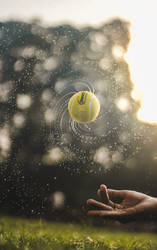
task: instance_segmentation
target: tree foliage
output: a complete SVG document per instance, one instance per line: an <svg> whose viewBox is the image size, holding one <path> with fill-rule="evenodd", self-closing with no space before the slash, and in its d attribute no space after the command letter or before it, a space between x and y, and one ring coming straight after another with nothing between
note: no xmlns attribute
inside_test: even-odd
<svg viewBox="0 0 157 250"><path fill-rule="evenodd" d="M156 127L149 126L138 121L136 115L140 104L130 96L133 89L128 65L124 58L124 54L127 50L130 38L129 29L129 24L122 20L116 19L105 23L96 28L90 27L79 29L69 25L64 25L53 27L42 27L38 22L26 23L11 21L0 23L0 133L1 189L1 195L0 199L2 210L28 214L46 213L51 194L57 190L65 192L67 203L71 206L78 206L102 180L114 186L130 185L146 190L145 186L148 176L148 169L145 164L151 160L152 172L149 171L149 176L156 172L154 168L155 164L152 157L152 151L155 147ZM65 112L66 116L62 116L66 108L65 96L78 90L84 85L94 89L101 103L101 117L95 124L90 127L93 132L68 127L69 115ZM142 181L135 180L136 175L144 177ZM149 156L145 154L150 150ZM154 185L150 188L153 192Z"/></svg>

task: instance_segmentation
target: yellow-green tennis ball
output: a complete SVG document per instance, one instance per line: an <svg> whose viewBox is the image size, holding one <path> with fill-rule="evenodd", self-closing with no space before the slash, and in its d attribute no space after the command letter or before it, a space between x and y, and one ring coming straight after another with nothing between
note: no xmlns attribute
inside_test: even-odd
<svg viewBox="0 0 157 250"><path fill-rule="evenodd" d="M95 121L99 113L100 109L100 104L98 99L92 92L86 91L79 91L71 97L68 103L68 109L69 113L73 120L74 120L79 123L89 123Z"/></svg>

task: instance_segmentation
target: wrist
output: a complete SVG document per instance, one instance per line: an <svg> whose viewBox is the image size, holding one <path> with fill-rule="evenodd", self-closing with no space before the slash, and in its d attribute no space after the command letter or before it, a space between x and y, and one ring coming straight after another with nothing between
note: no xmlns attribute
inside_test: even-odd
<svg viewBox="0 0 157 250"><path fill-rule="evenodd" d="M157 198L155 197L151 197L150 202L151 206L150 211L150 217L153 219L157 219ZM148 201L149 203L149 200Z"/></svg>

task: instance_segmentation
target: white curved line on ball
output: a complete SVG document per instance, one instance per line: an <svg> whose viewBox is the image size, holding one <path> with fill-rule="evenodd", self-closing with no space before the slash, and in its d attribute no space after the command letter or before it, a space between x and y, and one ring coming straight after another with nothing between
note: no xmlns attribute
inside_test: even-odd
<svg viewBox="0 0 157 250"><path fill-rule="evenodd" d="M96 97L93 95L90 100L89 105L89 121L91 121L92 115L92 107L93 99Z"/></svg>

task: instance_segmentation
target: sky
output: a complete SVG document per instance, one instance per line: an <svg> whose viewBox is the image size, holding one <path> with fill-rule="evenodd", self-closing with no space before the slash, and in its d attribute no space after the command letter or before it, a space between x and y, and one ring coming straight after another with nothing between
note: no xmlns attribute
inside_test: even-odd
<svg viewBox="0 0 157 250"><path fill-rule="evenodd" d="M157 0L43 0L1 0L0 9L1 16L0 17L0 21L4 21L10 19L29 21L35 18L40 18L45 25L53 25L61 23L70 23L74 25L84 26L87 25L98 25L114 17L119 17L131 22L130 30L131 34L131 40L128 52L125 58L129 63L131 75L135 88L132 95L135 99L140 98L141 104L141 108L137 115L139 119L151 123L157 123L157 114L156 110L157 104L157 76L156 72L157 46L157 30L156 26L157 22Z"/></svg>
<svg viewBox="0 0 157 250"><path fill-rule="evenodd" d="M108 18L116 16L119 16L123 18L130 19L134 21L139 19L140 17L144 18L146 13L150 10L152 16L152 11L155 16L156 0L43 0L7 0L1 0L1 4L0 8L1 14L1 19L10 18L18 18L27 20L33 17L40 17L44 22L49 24L67 21L77 24L83 24L81 25L90 24L98 24Z"/></svg>

